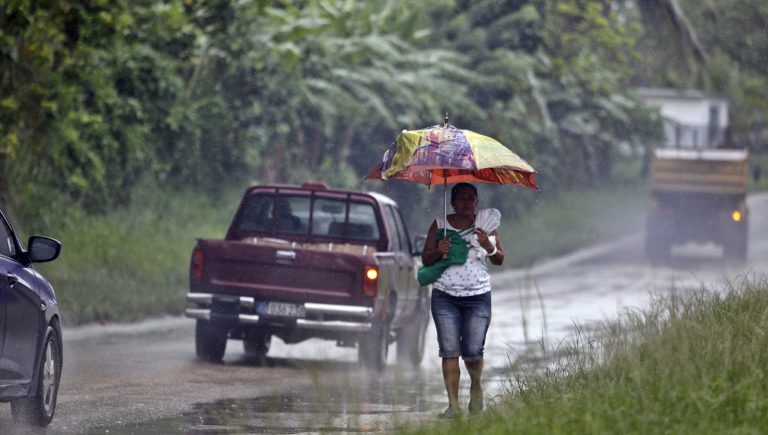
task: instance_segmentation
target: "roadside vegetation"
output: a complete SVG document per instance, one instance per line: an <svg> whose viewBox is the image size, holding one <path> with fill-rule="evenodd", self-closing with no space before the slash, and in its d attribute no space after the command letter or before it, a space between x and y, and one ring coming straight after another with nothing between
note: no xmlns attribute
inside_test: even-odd
<svg viewBox="0 0 768 435"><path fill-rule="evenodd" d="M749 187L750 191L768 191L768 154L754 154L750 156L751 163L750 168L752 173L749 179ZM759 175L756 180L755 175Z"/></svg>
<svg viewBox="0 0 768 435"><path fill-rule="evenodd" d="M231 189L215 201L190 191L183 192L167 190L145 185L138 189L130 205L99 216L85 214L71 215L50 213L45 228L34 230L59 239L63 245L62 254L56 261L35 266L54 284L60 304L64 323L69 326L89 322L132 321L169 314L180 314L183 310L187 287L188 261L196 237L223 237L243 189ZM23 237L27 238L33 232L21 226Z"/></svg>
<svg viewBox="0 0 768 435"><path fill-rule="evenodd" d="M678 289L663 296L656 296L648 309L627 312L615 322L605 323L591 333L584 330L554 351L559 355L558 364L545 367L513 362L508 375L508 391L483 415L426 427L406 428L414 433L456 434L473 433L569 434L602 433L642 434L651 433L762 433L768 425L768 379L765 375L768 357L765 350L768 345L768 279L763 276L744 276L726 288Z"/></svg>

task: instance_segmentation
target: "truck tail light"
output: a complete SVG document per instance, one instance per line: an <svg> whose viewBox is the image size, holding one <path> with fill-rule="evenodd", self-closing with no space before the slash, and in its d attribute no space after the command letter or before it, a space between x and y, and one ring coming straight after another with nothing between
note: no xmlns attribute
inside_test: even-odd
<svg viewBox="0 0 768 435"><path fill-rule="evenodd" d="M363 288L363 293L368 296L375 297L377 293L378 287L378 278L379 274L378 267L374 266L366 266L365 268Z"/></svg>
<svg viewBox="0 0 768 435"><path fill-rule="evenodd" d="M204 252L202 248L196 247L193 251L191 261L190 272L192 277L198 280L202 279L203 275L204 256Z"/></svg>

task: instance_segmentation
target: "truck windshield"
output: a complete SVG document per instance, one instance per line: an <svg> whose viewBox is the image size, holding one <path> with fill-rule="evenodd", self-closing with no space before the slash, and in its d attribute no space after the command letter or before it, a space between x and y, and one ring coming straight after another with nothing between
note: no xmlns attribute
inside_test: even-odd
<svg viewBox="0 0 768 435"><path fill-rule="evenodd" d="M308 196L298 196L263 194L255 194L245 199L237 225L237 233L307 234L311 228L311 235L362 240L378 240L380 236L375 210L371 204L362 202L349 202L349 212L347 208L348 202L344 199L328 198L316 198L313 204Z"/></svg>

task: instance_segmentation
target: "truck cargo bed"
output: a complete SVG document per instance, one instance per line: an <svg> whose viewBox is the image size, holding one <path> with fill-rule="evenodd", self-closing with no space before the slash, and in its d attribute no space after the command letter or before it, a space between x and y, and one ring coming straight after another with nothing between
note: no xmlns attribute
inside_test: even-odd
<svg viewBox="0 0 768 435"><path fill-rule="evenodd" d="M363 280L364 258L359 255L334 250L341 249L362 251L367 250L372 255L374 250L358 245L354 247L338 244L314 244L305 248L301 244L281 243L270 241L253 243L253 239L239 242L215 240L202 241L207 252L217 252L216 256L209 259L207 274L209 283L226 292L243 296L257 295L262 298L286 301L319 302L342 304L362 303L362 298L358 290Z"/></svg>
<svg viewBox="0 0 768 435"><path fill-rule="evenodd" d="M654 191L687 192L706 192L728 194L743 194L747 187L747 177L749 169L746 150L695 150L673 149L657 149L652 163L651 186Z"/></svg>

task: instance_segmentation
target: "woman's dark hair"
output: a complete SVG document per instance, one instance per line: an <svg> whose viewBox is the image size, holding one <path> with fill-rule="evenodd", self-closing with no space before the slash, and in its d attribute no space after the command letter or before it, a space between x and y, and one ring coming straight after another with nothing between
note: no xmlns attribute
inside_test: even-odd
<svg viewBox="0 0 768 435"><path fill-rule="evenodd" d="M478 192L476 187L473 185L469 183L464 182L460 182L453 186L451 190L450 201L453 202L458 191L463 188L469 188L473 190L475 194L475 196L479 198Z"/></svg>

